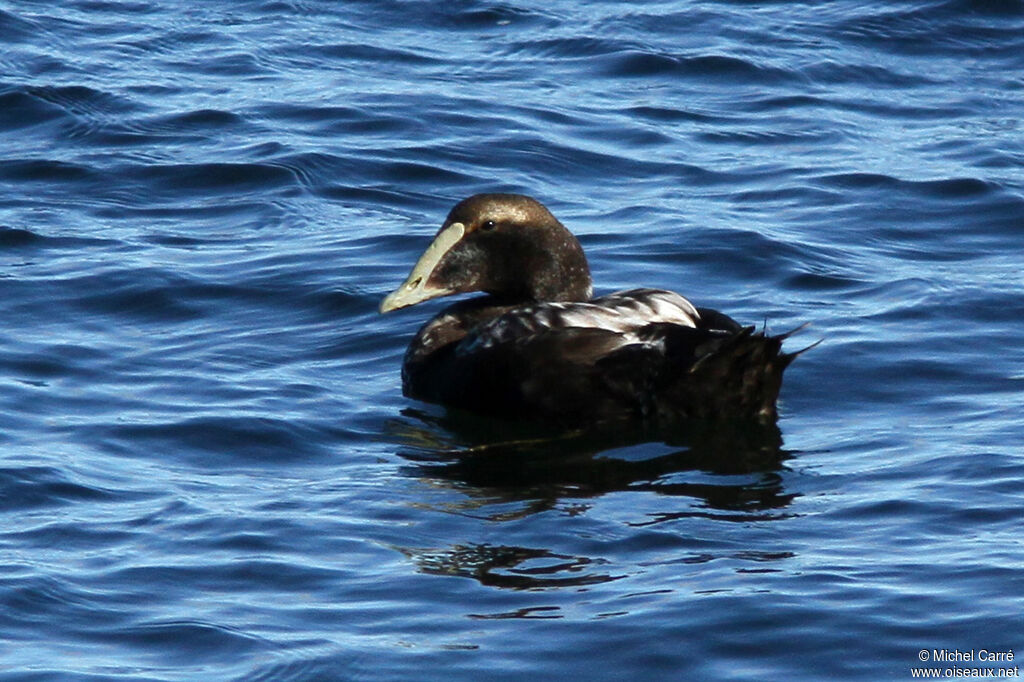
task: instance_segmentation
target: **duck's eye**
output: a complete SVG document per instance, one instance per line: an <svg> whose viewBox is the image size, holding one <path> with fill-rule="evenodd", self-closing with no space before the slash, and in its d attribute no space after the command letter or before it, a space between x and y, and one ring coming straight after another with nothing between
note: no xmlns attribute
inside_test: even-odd
<svg viewBox="0 0 1024 682"><path fill-rule="evenodd" d="M487 220L481 223L480 228L484 231L490 231L496 227L495 221L491 220Z"/></svg>

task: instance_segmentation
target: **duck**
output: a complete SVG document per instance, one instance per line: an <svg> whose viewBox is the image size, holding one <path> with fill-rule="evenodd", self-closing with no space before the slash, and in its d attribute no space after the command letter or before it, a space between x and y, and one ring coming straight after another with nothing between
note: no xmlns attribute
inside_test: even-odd
<svg viewBox="0 0 1024 682"><path fill-rule="evenodd" d="M775 423L783 372L797 354L782 352L782 342L789 334L772 335L741 324L720 311L696 306L678 293L658 288L638 288L594 297L589 264L578 239L538 200L521 194L484 193L457 202L403 283L380 302L379 312L387 313L440 297L475 292L482 294L448 305L419 328L408 347L402 363L402 393L409 398L489 417L580 427L626 423L657 427L726 419Z"/></svg>

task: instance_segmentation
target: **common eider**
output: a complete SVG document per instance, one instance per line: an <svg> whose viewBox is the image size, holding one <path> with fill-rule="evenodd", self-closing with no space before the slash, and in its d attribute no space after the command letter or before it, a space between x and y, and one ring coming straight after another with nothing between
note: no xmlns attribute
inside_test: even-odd
<svg viewBox="0 0 1024 682"><path fill-rule="evenodd" d="M517 194L476 194L456 204L404 283L381 301L381 314L435 298L465 292L485 293L447 307L421 327L405 353L402 371L403 393L411 398L486 415L581 426L627 421L651 426L672 425L696 419L752 419L762 422L774 421L783 372L796 354L781 352L782 336L770 336L714 310L697 307L678 293L644 287L593 298L590 270L580 243L539 201Z"/></svg>

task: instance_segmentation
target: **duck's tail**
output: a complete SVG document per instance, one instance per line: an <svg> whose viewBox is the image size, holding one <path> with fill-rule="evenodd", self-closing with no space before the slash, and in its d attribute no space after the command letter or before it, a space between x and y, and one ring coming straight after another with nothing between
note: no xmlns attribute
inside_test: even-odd
<svg viewBox="0 0 1024 682"><path fill-rule="evenodd" d="M666 377L657 400L659 419L671 421L681 419L752 419L762 422L774 422L777 417L777 401L784 371L797 356L817 345L820 341L796 352L788 353L782 351L782 342L807 325L803 325L786 333L772 336L751 326L711 337L694 347L692 338L677 338L678 353L674 365L679 370ZM667 347L670 362L673 354L673 340L670 336Z"/></svg>

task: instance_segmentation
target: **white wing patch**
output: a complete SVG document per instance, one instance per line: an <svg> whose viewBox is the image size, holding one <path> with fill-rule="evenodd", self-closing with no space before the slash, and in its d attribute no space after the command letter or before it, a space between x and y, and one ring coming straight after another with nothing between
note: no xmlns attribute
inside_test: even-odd
<svg viewBox="0 0 1024 682"><path fill-rule="evenodd" d="M695 328L700 317L695 307L687 299L673 292L653 289L635 289L615 293L586 302L550 302L527 305L504 314L486 324L478 333L473 345L481 344L486 347L550 330L578 328L601 329L622 335L623 345L640 342L636 332L645 326L654 323L666 323Z"/></svg>

